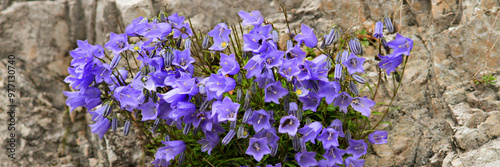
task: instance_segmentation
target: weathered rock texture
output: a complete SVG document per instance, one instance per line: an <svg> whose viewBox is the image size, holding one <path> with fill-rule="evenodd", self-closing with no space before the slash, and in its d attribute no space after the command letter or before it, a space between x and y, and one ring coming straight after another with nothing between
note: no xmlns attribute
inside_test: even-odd
<svg viewBox="0 0 500 167"><path fill-rule="evenodd" d="M389 144L372 146L366 158L368 166L500 166L500 80L493 85L471 83L474 78L487 74L500 78L500 45L497 41L500 36L500 23L498 19L500 4L499 0L410 0L406 1L358 0L314 0L310 1L290 0L260 0L251 2L243 0L201 0L189 1L175 0L171 1L149 0L86 0L24 1L2 0L0 6L0 53L1 57L0 94L0 119L2 131L0 145L7 148L7 106L6 87L7 55L12 54L16 55L16 84L19 106L16 116L16 160L10 160L4 153L0 158L0 166L144 166L153 159L144 152L135 131L126 137L109 133L101 140L90 132L88 115L81 112L70 113L65 106L65 97L61 92L69 89L63 82L70 59L68 51L76 47L76 40L87 40L91 43L104 45L110 32L120 32L119 24L127 24L139 16L151 17L164 9L166 3L168 13L178 12L190 18L194 26L203 30L209 30L222 19L232 25L242 20L236 15L239 10L260 10L269 22L273 22L275 27L285 30L286 25L279 4L284 3L287 8L291 28L299 28L301 23L309 24L320 36L335 25L340 25L344 30L350 28L354 30L366 29L371 33L373 24L385 16L393 17L397 28L403 35L411 37L415 43L403 81L403 86L395 103L398 109L391 112L384 120L392 122L393 126L383 125L378 128L389 131ZM367 60L366 68L373 71L375 49L368 47L365 56ZM387 102L389 98L381 98L391 91L383 88L378 100ZM372 82L376 80L370 72L367 79ZM371 120L381 119L375 116Z"/></svg>

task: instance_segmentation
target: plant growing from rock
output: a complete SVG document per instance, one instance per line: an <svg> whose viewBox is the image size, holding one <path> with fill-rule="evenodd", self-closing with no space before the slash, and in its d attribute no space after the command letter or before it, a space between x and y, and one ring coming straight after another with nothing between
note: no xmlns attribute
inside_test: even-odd
<svg viewBox="0 0 500 167"><path fill-rule="evenodd" d="M322 40L320 46L312 28L302 23L299 34L292 33L290 29L280 34L257 10L250 13L241 10L238 15L243 19L242 26L229 26L221 22L205 35L193 29L183 16L176 13L169 16L164 13L150 19L139 17L126 27L125 32L120 34L111 33L110 40L103 46L90 44L86 41L77 41L78 48L70 52L73 59L68 70L70 75L65 80L75 92L63 92L67 97L66 103L72 112L76 107L85 107L95 123L90 125L92 133L98 134L101 139L110 129L117 131L118 122L124 122L123 134L128 136L131 126L137 128L145 139L145 146L155 158L151 163L157 166L183 165L196 166L238 166L242 165L293 166L363 166L368 147L366 143L382 144L387 142L387 132L374 130L381 122L372 127L368 119L375 104L373 100L376 96L382 77L392 76L394 80L393 94L390 107L401 84L400 80L413 45L412 40L397 34L394 40L386 43L383 32L384 23L377 21L373 36L378 43L378 82L373 90L363 77L364 67L363 49L360 41L349 32L344 32L338 27L333 28ZM361 96L359 86L370 88L372 97ZM384 18L385 26L391 34L394 30L389 18ZM382 120L388 113L388 108L383 114Z"/></svg>

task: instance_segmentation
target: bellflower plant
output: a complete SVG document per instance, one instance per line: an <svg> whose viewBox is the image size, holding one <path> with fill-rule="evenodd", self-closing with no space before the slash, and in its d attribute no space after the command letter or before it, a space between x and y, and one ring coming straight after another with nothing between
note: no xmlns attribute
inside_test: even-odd
<svg viewBox="0 0 500 167"><path fill-rule="evenodd" d="M218 23L207 33L193 28L188 18L175 13L169 15L163 12L152 18L139 17L126 26L125 32L110 32L110 38L103 46L90 44L86 41L77 41L77 48L69 52L72 58L65 81L72 91L64 91L69 112L88 112L92 121L89 125L90 131L102 139L108 138L108 133L116 133L119 125L124 125L123 134L140 136L151 164L157 166L279 166L283 165L308 166L363 166L369 148L367 144L383 144L388 142L388 132L376 129L390 110L402 81L395 78L404 75L406 64L413 46L413 40L397 33L395 39L391 39L383 32L384 24L390 33L395 30L389 17L376 23L372 39L354 34L354 30L342 31L340 26L333 27L321 40L318 47L318 32L302 23L298 35L290 28L283 30L264 19L259 11L246 12L242 10L238 14L241 18L242 26L228 25L222 22ZM390 103L384 112L374 111L380 84L393 85ZM363 55L363 50L374 48L362 48L367 39L377 43L379 52L375 59ZM365 79L367 66L374 66L379 75L377 83L371 83L372 79ZM368 122L374 119L373 115L383 115L378 122ZM394 77L391 81L387 76ZM383 46L385 53L381 52Z"/></svg>

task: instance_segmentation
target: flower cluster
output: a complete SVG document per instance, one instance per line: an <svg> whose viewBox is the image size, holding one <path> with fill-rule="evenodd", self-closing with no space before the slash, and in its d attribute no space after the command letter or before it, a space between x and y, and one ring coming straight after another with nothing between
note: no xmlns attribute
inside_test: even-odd
<svg viewBox="0 0 500 167"><path fill-rule="evenodd" d="M63 92L68 97L66 103L72 111L79 107L85 107L92 116L91 131L101 138L110 128L115 132L120 120L125 121L124 134L128 135L131 124L141 130L148 128L143 133L155 153L154 166L169 166L173 163L182 164L185 158L197 159L195 149L213 156L220 156L224 154L220 147L225 150L233 149L234 155L223 155L227 157L253 157L235 163L241 165L254 165L280 166L290 160L288 156L294 157L295 162L301 166L361 166L365 163L362 158L367 152L368 147L362 132L357 132L350 128L360 123L367 124L365 118L371 115L375 102L358 91L359 84L365 84L363 48L358 38L342 32L338 26L324 36L321 46L317 46L319 40L311 27L301 24L300 34L282 33L292 38L283 40L271 24L267 24L259 11L250 12L240 11L239 15L243 20L242 25L251 30L246 33L220 22L204 36L193 31L183 16L176 13L168 16L164 12L152 19L140 17L127 26L123 34L111 33L109 41L103 46L90 44L86 41L78 41L78 48L70 52L73 59L68 70L70 75L65 80L75 92ZM389 74L397 69L404 57L409 55L413 45L412 40L397 34L395 40L386 43L383 34L383 23L377 21L374 36L391 53L385 56L379 54L380 61L378 66ZM367 136L368 141L375 144L387 143L387 131L374 131ZM387 17L384 21L390 33L395 30ZM154 138L163 138L162 142L155 142ZM242 43L237 34L242 34ZM317 56L313 49L322 54Z"/></svg>

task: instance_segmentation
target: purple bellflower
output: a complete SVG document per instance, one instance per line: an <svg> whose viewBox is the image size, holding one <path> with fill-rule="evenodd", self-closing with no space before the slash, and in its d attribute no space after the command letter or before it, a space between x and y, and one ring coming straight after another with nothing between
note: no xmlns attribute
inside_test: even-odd
<svg viewBox="0 0 500 167"><path fill-rule="evenodd" d="M368 136L369 143L370 142L374 144L383 144L387 143L387 139L388 135L387 136L387 131L380 131L376 130Z"/></svg>
<svg viewBox="0 0 500 167"><path fill-rule="evenodd" d="M327 160L328 164L328 166L332 166L336 164L343 164L343 160L342 156L344 155L346 151L341 149L339 149L336 147L331 147L327 149L326 148L325 154L324 152L323 157Z"/></svg>
<svg viewBox="0 0 500 167"><path fill-rule="evenodd" d="M265 96L264 101L267 102L271 102L271 101L277 104L280 104L278 100L289 93L287 89L286 89L281 86L281 82L278 81L273 83L268 84L265 88Z"/></svg>
<svg viewBox="0 0 500 167"><path fill-rule="evenodd" d="M361 112L361 114L367 117L369 117L371 113L371 109L376 103L372 100L366 97L366 96L364 97L356 97L352 99L351 106L353 109L359 112Z"/></svg>
<svg viewBox="0 0 500 167"><path fill-rule="evenodd" d="M158 114L157 109L159 104L157 103L152 102L152 100L149 101L149 102L141 104L137 109L141 110L142 116L142 120L140 121L155 120L158 116Z"/></svg>
<svg viewBox="0 0 500 167"><path fill-rule="evenodd" d="M403 61L403 56L401 55L395 56L394 52L393 54L387 55L388 56L383 56L379 55L379 56L381 60L378 65L380 68L385 70L388 76L393 70L394 72L396 67L397 68Z"/></svg>
<svg viewBox="0 0 500 167"><path fill-rule="evenodd" d="M363 166L365 162L365 160L363 159L358 159L354 157L347 157L345 160L345 165L349 167L363 167Z"/></svg>
<svg viewBox="0 0 500 167"><path fill-rule="evenodd" d="M291 81L293 77L300 73L300 69L298 67L299 60L297 59L289 59L291 60L284 59L282 64L280 67L279 72L283 77L287 78L288 81Z"/></svg>
<svg viewBox="0 0 500 167"><path fill-rule="evenodd" d="M175 13L171 15L167 18L168 22L169 23L173 25L179 25L183 23L185 19L185 17L183 16L179 16L178 13Z"/></svg>
<svg viewBox="0 0 500 167"><path fill-rule="evenodd" d="M136 108L137 108L140 101L139 102L139 97L142 96L142 92L138 90L134 89L129 85L130 86L122 86L115 89L114 94L114 98L118 101L120 102L121 108L126 110L131 111Z"/></svg>
<svg viewBox="0 0 500 167"><path fill-rule="evenodd" d="M182 37L182 39L185 39L191 36L193 36L193 33L188 23L184 23L184 24L175 25L173 29L174 32L173 37L174 38Z"/></svg>
<svg viewBox="0 0 500 167"><path fill-rule="evenodd" d="M267 129L271 128L271 125L269 121L270 120L270 116L268 112L264 110L256 110L258 111L254 111L252 115L247 122L248 124L253 125L255 132L258 132L262 130L263 129Z"/></svg>
<svg viewBox="0 0 500 167"><path fill-rule="evenodd" d="M347 108L351 102L352 101L352 97L348 94L346 92L342 92L337 96L333 102L335 106L337 106L341 108L339 109L345 113L347 113Z"/></svg>
<svg viewBox="0 0 500 167"><path fill-rule="evenodd" d="M219 122L228 121L236 121L237 117L238 110L240 106L240 104L238 103L233 103L231 99L229 97L225 97L222 101L215 101L212 105L212 116L214 116L217 112L218 116L218 120Z"/></svg>
<svg viewBox="0 0 500 167"><path fill-rule="evenodd" d="M162 141L162 142L165 146L158 148L158 151L160 151L164 154L167 161L169 161L175 158L175 156L176 156L181 153L186 149L186 146L184 141L176 140L174 141L168 141L170 142Z"/></svg>
<svg viewBox="0 0 500 167"><path fill-rule="evenodd" d="M246 78L248 79L254 76L258 78L260 78L260 76L262 72L262 65L263 59L260 58L260 56L256 55L252 57L243 68L247 70Z"/></svg>
<svg viewBox="0 0 500 167"><path fill-rule="evenodd" d="M228 75L226 74L233 75L234 75L238 73L240 69L240 67L238 63L235 58L235 55L233 54L227 55L223 53L220 53L220 59L221 73L224 75Z"/></svg>
<svg viewBox="0 0 500 167"><path fill-rule="evenodd" d="M105 44L105 47L113 52L113 54L117 55L124 51L128 50L130 46L128 42L127 34L116 34L112 32L111 32L110 36L110 40Z"/></svg>
<svg viewBox="0 0 500 167"><path fill-rule="evenodd" d="M175 58L174 59L172 63L172 64L182 68L182 69L186 70L190 64L194 63L195 61L195 59L190 56L190 51L189 49L185 49L184 51L173 50L175 51L173 53Z"/></svg>
<svg viewBox="0 0 500 167"><path fill-rule="evenodd" d="M133 20L131 24L130 24L126 27L125 31L128 36L132 36L143 35L145 34L148 28L147 26L148 20L141 16Z"/></svg>
<svg viewBox="0 0 500 167"><path fill-rule="evenodd" d="M209 49L209 50L220 51L224 50L228 45L230 40L229 36L231 32L232 31L224 31L223 33L222 31L221 37L215 37L214 39L214 43Z"/></svg>
<svg viewBox="0 0 500 167"><path fill-rule="evenodd" d="M253 11L250 13L248 13L243 10L242 10L238 12L238 14L243 20L243 26L251 25L258 26L262 24L264 20L264 18L261 14L260 11Z"/></svg>
<svg viewBox="0 0 500 167"><path fill-rule="evenodd" d="M315 121L308 125L306 125L302 128L297 131L301 134L303 134L303 141L304 143L308 141L310 141L314 144L315 144L315 140L316 138L323 128L321 123L317 121Z"/></svg>
<svg viewBox="0 0 500 167"><path fill-rule="evenodd" d="M234 89L236 85L236 83L234 79L229 77L226 77L221 74L211 74L211 75L208 79L206 85L206 87L208 90L216 93L216 96L220 96L225 92L227 92Z"/></svg>
<svg viewBox="0 0 500 167"><path fill-rule="evenodd" d="M295 46L288 49L287 50L285 53L288 59L291 59L296 58L300 61L298 62L302 62L306 56L306 52L302 51L302 49L301 49L299 44L295 45Z"/></svg>
<svg viewBox="0 0 500 167"><path fill-rule="evenodd" d="M202 152L206 152L210 155L213 148L219 144L220 140L219 136L212 136L208 135L210 136L206 136L206 138L202 138L202 140L199 140L197 141L201 146L202 144L201 149Z"/></svg>
<svg viewBox="0 0 500 167"><path fill-rule="evenodd" d="M300 123L299 121L295 116L292 115L281 117L280 124L278 131L280 133L287 133L291 136L295 136L297 132L299 125L300 127Z"/></svg>
<svg viewBox="0 0 500 167"><path fill-rule="evenodd" d="M338 132L336 131L332 128L324 128L322 132L317 138L317 140L321 141L323 144L324 149L327 149L331 147L335 147L339 146L338 139Z"/></svg>
<svg viewBox="0 0 500 167"><path fill-rule="evenodd" d="M336 97L338 96L339 92L341 89L340 83L335 81L326 82L324 81L320 81L319 84L319 89L317 95L319 97L324 97L327 104L331 104Z"/></svg>
<svg viewBox="0 0 500 167"><path fill-rule="evenodd" d="M92 129L91 130L92 133L97 134L98 134L100 139L102 139L103 136L108 130L111 125L111 122L106 118L102 118L102 119L96 122L95 124L89 125Z"/></svg>
<svg viewBox="0 0 500 167"><path fill-rule="evenodd" d="M354 158L358 158L367 153L367 145L363 140L359 140L349 139L349 146L346 150L346 153L351 154L352 154Z"/></svg>
<svg viewBox="0 0 500 167"><path fill-rule="evenodd" d="M303 104L303 110L307 110L310 109L312 111L316 112L317 108L321 101L321 99L317 97L317 95L312 91L311 90L308 94L302 97L299 97L299 99Z"/></svg>
<svg viewBox="0 0 500 167"><path fill-rule="evenodd" d="M92 87L86 89L75 92L71 92L65 91L63 92L66 97L68 97L66 100L66 105L70 107L70 112L72 112L75 108L80 106L84 107L88 109L91 109L97 106L101 103L100 96L101 98L101 92L98 88Z"/></svg>
<svg viewBox="0 0 500 167"><path fill-rule="evenodd" d="M304 167L317 166L318 164L317 160L314 157L316 156L316 152L310 152L302 151L295 154L295 159L301 167Z"/></svg>
<svg viewBox="0 0 500 167"><path fill-rule="evenodd" d="M366 58L358 57L353 53L351 53L347 60L342 63L348 70L349 74L351 75L357 72L363 73L364 71L363 64Z"/></svg>
<svg viewBox="0 0 500 167"><path fill-rule="evenodd" d="M172 112L169 113L168 117L176 121L180 120L181 117L189 116L193 114L196 110L196 105L190 102L179 101L174 104L176 105L171 105L172 109L173 109Z"/></svg>
<svg viewBox="0 0 500 167"><path fill-rule="evenodd" d="M409 38L407 38L397 33L396 36L395 40L388 42L387 45L394 50L393 54L395 55L399 55L403 54L407 56L409 56L411 51L413 47L413 40Z"/></svg>
<svg viewBox="0 0 500 167"><path fill-rule="evenodd" d="M228 37L231 32L231 31L225 23L220 23L213 27L215 28L206 34L209 36L215 38L222 38L227 36ZM230 33L227 33L228 32Z"/></svg>
<svg viewBox="0 0 500 167"><path fill-rule="evenodd" d="M250 138L250 141L249 146L246 151L246 154L251 155L253 156L255 160L260 161L263 157L263 156L271 153L271 151L267 145L267 138L263 137L264 138Z"/></svg>
<svg viewBox="0 0 500 167"><path fill-rule="evenodd" d="M329 127L335 129L333 130L337 131L340 137L345 137L345 135L343 131L342 124L342 122L338 119L336 119L332 121Z"/></svg>
<svg viewBox="0 0 500 167"><path fill-rule="evenodd" d="M272 128L266 129L263 130L257 133L252 137L256 138L260 138L264 137L267 138L267 145L271 147L271 148L275 148L277 147L277 143L279 140L281 138L276 135L276 130L273 126Z"/></svg>
<svg viewBox="0 0 500 167"><path fill-rule="evenodd" d="M317 45L318 41L317 37L314 34L313 29L312 29L308 26L302 23L301 28L301 33L294 37L294 41L295 39L299 44L303 42L304 42L307 47L313 48Z"/></svg>

